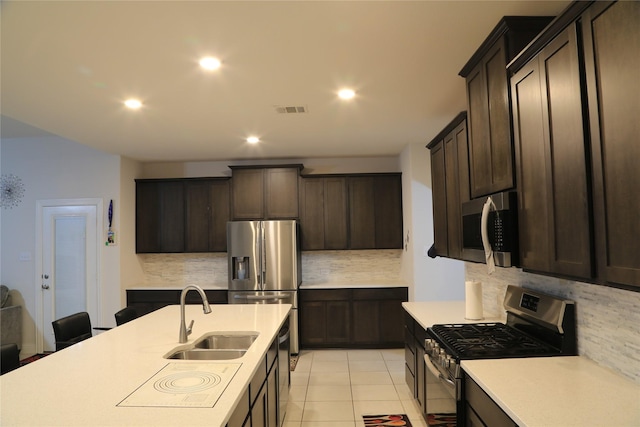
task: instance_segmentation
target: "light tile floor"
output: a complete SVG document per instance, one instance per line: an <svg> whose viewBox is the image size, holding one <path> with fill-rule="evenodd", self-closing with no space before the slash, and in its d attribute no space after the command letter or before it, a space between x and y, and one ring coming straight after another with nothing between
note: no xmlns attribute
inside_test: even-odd
<svg viewBox="0 0 640 427"><path fill-rule="evenodd" d="M364 427L362 415L383 415L399 413L407 414L414 427L426 427L426 423L422 417L409 389L405 382L404 371L404 349L382 350L325 350L301 351L295 371L291 373L291 389L284 427Z"/></svg>

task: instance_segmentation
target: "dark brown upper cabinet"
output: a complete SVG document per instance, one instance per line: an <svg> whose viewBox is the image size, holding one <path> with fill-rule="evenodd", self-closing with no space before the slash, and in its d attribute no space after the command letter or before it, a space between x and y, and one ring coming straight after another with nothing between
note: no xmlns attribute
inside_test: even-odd
<svg viewBox="0 0 640 427"><path fill-rule="evenodd" d="M390 173L388 174L379 174L349 175L347 180L349 195L349 249L401 249L403 245L402 187L401 174Z"/></svg>
<svg viewBox="0 0 640 427"><path fill-rule="evenodd" d="M229 201L230 193L230 186L228 177L219 179L185 180L185 252L225 252L227 247L226 224L230 217Z"/></svg>
<svg viewBox="0 0 640 427"><path fill-rule="evenodd" d="M224 178L196 179L158 179L136 180L136 253L226 252L226 223L229 218L229 178Z"/></svg>
<svg viewBox="0 0 640 427"><path fill-rule="evenodd" d="M347 179L343 176L308 176L301 179L300 202L300 219L303 250L335 250L348 248L348 220Z"/></svg>
<svg viewBox="0 0 640 427"><path fill-rule="evenodd" d="M136 180L136 253L167 253L184 252L184 186L182 180Z"/></svg>
<svg viewBox="0 0 640 427"><path fill-rule="evenodd" d="M426 147L430 149L431 163L433 211L434 223L434 246L436 255L460 259L462 255L462 220L461 207L463 202L468 201L470 197L469 186L468 152L467 137L466 112L462 112L437 135Z"/></svg>
<svg viewBox="0 0 640 427"><path fill-rule="evenodd" d="M371 249L391 249L402 248L403 233L401 173L374 173L370 174L325 175L308 175L301 178L300 205L300 220L302 232L302 250Z"/></svg>
<svg viewBox="0 0 640 427"><path fill-rule="evenodd" d="M295 219L299 218L298 195L299 175L302 165L279 165L277 166L229 166L232 170L232 219L237 220L284 219Z"/></svg>
<svg viewBox="0 0 640 427"><path fill-rule="evenodd" d="M519 207L518 216L521 267L528 270L586 279L593 278L590 212L590 182L588 178L588 147L583 128L583 117L579 57L576 25L571 25L557 36L511 78L511 88L513 104L513 123L519 187Z"/></svg>
<svg viewBox="0 0 640 427"><path fill-rule="evenodd" d="M498 24L458 74L466 79L469 141L470 189L472 198L478 197L509 189L514 187L513 164L513 147L511 131L510 95L506 65L551 21L552 17L504 17Z"/></svg>
<svg viewBox="0 0 640 427"><path fill-rule="evenodd" d="M595 242L598 276L608 283L633 286L640 291L640 168L637 163L640 158L640 99L637 74L640 69L640 1L621 1L616 3L606 2L596 2L582 15L581 24L584 48L589 120L593 165Z"/></svg>
<svg viewBox="0 0 640 427"><path fill-rule="evenodd" d="M514 97L514 127L517 139L520 204L520 246L523 267L556 275L584 278L588 281L640 291L640 170L637 166L640 150L637 138L640 133L640 98L637 94L637 71L640 67L640 2L589 2L577 1L572 3L509 66Z"/></svg>

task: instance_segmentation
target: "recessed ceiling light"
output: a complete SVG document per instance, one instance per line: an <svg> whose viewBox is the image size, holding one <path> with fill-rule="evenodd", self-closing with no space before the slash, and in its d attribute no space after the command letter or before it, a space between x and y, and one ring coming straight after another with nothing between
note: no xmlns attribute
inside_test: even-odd
<svg viewBox="0 0 640 427"><path fill-rule="evenodd" d="M216 58L210 57L203 57L199 62L200 66L204 69L212 71L217 69L220 68L221 64L220 60Z"/></svg>
<svg viewBox="0 0 640 427"><path fill-rule="evenodd" d="M355 97L355 93L354 90L346 88L345 89L341 89L338 93L338 95L341 99L346 100L347 100L351 99Z"/></svg>
<svg viewBox="0 0 640 427"><path fill-rule="evenodd" d="M136 99L132 99L127 99L124 103L125 106L130 109L138 109L142 107L142 102Z"/></svg>
<svg viewBox="0 0 640 427"><path fill-rule="evenodd" d="M255 144L259 142L261 140L257 137L255 136L251 136L247 138L246 141L251 144Z"/></svg>

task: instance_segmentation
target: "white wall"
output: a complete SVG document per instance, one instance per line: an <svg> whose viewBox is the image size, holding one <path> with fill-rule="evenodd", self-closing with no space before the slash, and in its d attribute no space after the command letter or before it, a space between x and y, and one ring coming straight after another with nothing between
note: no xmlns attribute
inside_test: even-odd
<svg viewBox="0 0 640 427"><path fill-rule="evenodd" d="M118 243L120 247L120 265L119 307L126 307L126 289L144 281L143 261L135 254L135 238L136 234L135 225L135 179L142 176L142 164L134 160L122 157L121 159L120 180L120 203L117 211L119 215L118 220L114 225Z"/></svg>
<svg viewBox="0 0 640 427"><path fill-rule="evenodd" d="M410 290L409 301L435 301L460 300L464 298L464 262L443 258L432 259L426 256L425 252L433 243L433 220L431 174L429 153L424 144L414 144L406 147L400 155L400 161L403 173L403 207L404 217L405 255L403 262L402 274L406 281L414 285Z"/></svg>
<svg viewBox="0 0 640 427"><path fill-rule="evenodd" d="M114 215L116 224L120 217L118 208L120 188L120 160L118 156L103 153L68 140L56 137L2 139L1 169L3 174L13 174L21 178L25 187L24 198L18 207L2 210L0 281L13 290L14 302L23 305L23 355L35 352L36 326L34 322L36 297L40 284L36 277L35 258L39 250L35 247L36 213L36 201L46 199L101 198L104 204L103 223L108 224L106 211L112 198L116 209ZM101 319L91 319L94 324L113 324L113 313L119 308L120 280L120 246L100 247ZM28 261L20 261L20 253L28 253L32 258Z"/></svg>
<svg viewBox="0 0 640 427"><path fill-rule="evenodd" d="M390 156L388 157L343 158L322 158L255 160L236 160L189 162L158 162L146 163L142 165L143 178L208 177L228 177L232 175L228 165L262 165L285 164L304 164L303 174L323 174L397 172L401 171L398 157Z"/></svg>

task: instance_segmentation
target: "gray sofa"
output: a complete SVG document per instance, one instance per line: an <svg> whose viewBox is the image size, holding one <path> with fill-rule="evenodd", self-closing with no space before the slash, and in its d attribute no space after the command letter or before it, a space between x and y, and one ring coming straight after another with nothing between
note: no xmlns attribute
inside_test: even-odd
<svg viewBox="0 0 640 427"><path fill-rule="evenodd" d="M18 305L11 305L11 296L7 287L3 285L1 286L2 302L2 306L0 309L0 344L7 344L16 343L19 349L22 347L22 307Z"/></svg>

